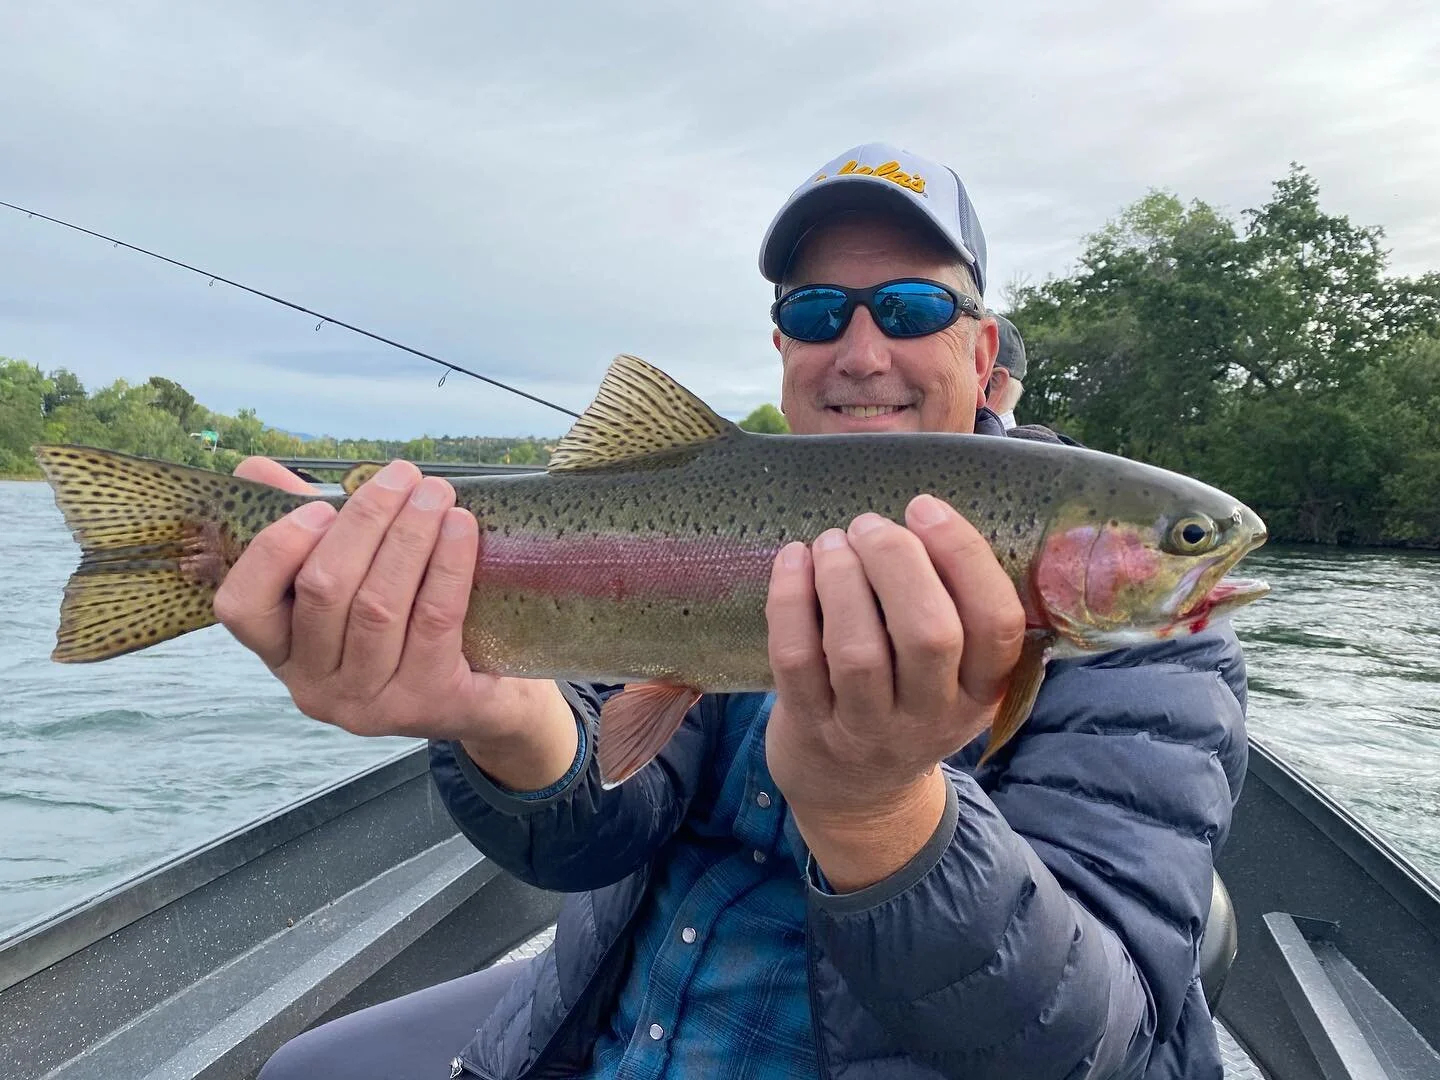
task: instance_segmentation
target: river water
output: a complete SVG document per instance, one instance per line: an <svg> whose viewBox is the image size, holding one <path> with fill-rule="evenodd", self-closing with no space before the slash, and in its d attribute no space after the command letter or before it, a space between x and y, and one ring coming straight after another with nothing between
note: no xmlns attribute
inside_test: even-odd
<svg viewBox="0 0 1440 1080"><path fill-rule="evenodd" d="M0 936L417 743L397 738L362 739L304 717L257 659L218 626L99 665L60 665L49 661L63 586L79 555L45 484L0 482ZM1432 876L1440 879L1440 556L1309 548L1266 548L1246 560L1246 573L1270 581L1274 594L1235 616L1251 671L1251 728Z"/></svg>

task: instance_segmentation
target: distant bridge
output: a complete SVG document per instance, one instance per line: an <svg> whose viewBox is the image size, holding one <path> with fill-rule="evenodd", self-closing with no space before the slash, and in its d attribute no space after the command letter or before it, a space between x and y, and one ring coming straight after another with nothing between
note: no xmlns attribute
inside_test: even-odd
<svg viewBox="0 0 1440 1080"><path fill-rule="evenodd" d="M425 475L446 476L497 475L524 474L544 471L544 466L448 462L415 462L416 467ZM308 481L317 481L316 472L345 472L363 461L332 458L308 457L276 457L276 461Z"/></svg>

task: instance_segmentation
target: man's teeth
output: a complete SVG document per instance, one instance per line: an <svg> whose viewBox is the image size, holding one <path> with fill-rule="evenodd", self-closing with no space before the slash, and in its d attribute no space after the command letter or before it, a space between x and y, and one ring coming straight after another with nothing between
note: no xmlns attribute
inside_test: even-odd
<svg viewBox="0 0 1440 1080"><path fill-rule="evenodd" d="M905 406L884 405L847 406L842 405L838 407L844 415L859 418L868 418L900 411Z"/></svg>

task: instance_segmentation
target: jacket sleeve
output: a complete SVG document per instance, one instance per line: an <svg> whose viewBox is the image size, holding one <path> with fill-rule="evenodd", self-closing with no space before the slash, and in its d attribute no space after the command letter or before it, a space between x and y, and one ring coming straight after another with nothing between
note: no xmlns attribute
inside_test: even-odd
<svg viewBox="0 0 1440 1080"><path fill-rule="evenodd" d="M946 1074L973 1077L1129 1078L1142 1074L1153 1047L1174 1033L1196 969L1199 943L1209 911L1213 856L1227 834L1245 768L1245 669L1229 627L1178 641L1052 665L1022 736L974 777L968 771L984 747L972 746L952 760L946 814L928 846L892 877L858 893L832 895L812 873L808 893L814 924L847 987L900 1045Z"/></svg>
<svg viewBox="0 0 1440 1080"><path fill-rule="evenodd" d="M431 774L444 803L462 832L481 852L524 882L552 891L575 892L597 889L617 882L648 862L681 822L699 783L720 706L712 695L704 697L690 710L678 731L657 758L625 783L608 791L603 788L593 750L600 707L606 698L621 689L593 684L559 683L575 714L581 740L574 767L559 783L542 792L518 793L503 789L478 768L458 742L433 742L430 746Z"/></svg>

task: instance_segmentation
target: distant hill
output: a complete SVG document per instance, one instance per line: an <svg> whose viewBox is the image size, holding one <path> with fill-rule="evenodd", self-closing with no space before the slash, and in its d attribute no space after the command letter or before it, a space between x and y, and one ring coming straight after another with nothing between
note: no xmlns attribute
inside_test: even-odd
<svg viewBox="0 0 1440 1080"><path fill-rule="evenodd" d="M304 442L313 442L319 440L322 436L307 433L292 431L266 425L266 430L274 431L283 435L287 435L298 439Z"/></svg>

